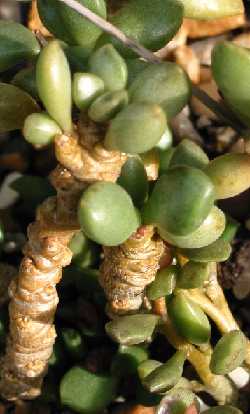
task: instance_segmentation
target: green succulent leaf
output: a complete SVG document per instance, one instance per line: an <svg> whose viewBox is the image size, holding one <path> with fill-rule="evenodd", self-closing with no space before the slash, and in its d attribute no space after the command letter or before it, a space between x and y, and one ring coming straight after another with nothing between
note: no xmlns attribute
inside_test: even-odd
<svg viewBox="0 0 250 414"><path fill-rule="evenodd" d="M145 224L155 224L164 231L180 236L185 236L197 230L209 214L213 206L214 200L214 189L211 181L201 170L186 166L178 166L169 169L167 173L159 178L149 199L143 211L143 216Z"/></svg>
<svg viewBox="0 0 250 414"><path fill-rule="evenodd" d="M40 113L36 113L29 115L26 119L24 124L23 131L24 138L36 148L41 148L48 145L52 143L56 135L62 133L61 129L59 127L53 119L49 117L46 113L42 112Z"/></svg>
<svg viewBox="0 0 250 414"><path fill-rule="evenodd" d="M148 183L147 174L144 166L142 162L139 158L135 157L129 157L128 159L121 169L121 173L117 181L117 183L125 189L131 197L135 206L139 208L142 206L146 199L148 194L148 187L149 187Z"/></svg>
<svg viewBox="0 0 250 414"><path fill-rule="evenodd" d="M180 0L184 7L184 16L193 19L207 20L221 18L225 17L232 16L244 13L244 6L242 0L209 0L205 1L195 0Z"/></svg>
<svg viewBox="0 0 250 414"><path fill-rule="evenodd" d="M98 76L103 80L106 90L111 91L118 91L123 89L126 87L128 74L127 71L127 66L125 61L122 57L117 51L112 44L106 44L95 51L90 57L89 62L89 66L90 72Z"/></svg>
<svg viewBox="0 0 250 414"><path fill-rule="evenodd" d="M183 8L180 2L176 0L146 0L127 0L118 11L115 12L109 19L110 22L117 27L128 36L134 39L144 46L152 50L158 50L171 40L177 32L182 22L183 12ZM125 56L134 56L134 53L114 38L107 34L103 34L100 40L101 44L111 43Z"/></svg>
<svg viewBox="0 0 250 414"><path fill-rule="evenodd" d="M152 372L157 368L162 365L162 363L156 360L148 359L144 361L138 366L138 374L141 381L143 380Z"/></svg>
<svg viewBox="0 0 250 414"><path fill-rule="evenodd" d="M250 155L244 154L231 153L219 156L210 162L205 171L212 181L214 185L217 199L224 199L236 196L248 189L250 186Z"/></svg>
<svg viewBox="0 0 250 414"><path fill-rule="evenodd" d="M36 102L30 95L19 88L13 85L4 83L0 83L0 133L11 131L22 128L25 120L27 116L35 112L39 112L40 108Z"/></svg>
<svg viewBox="0 0 250 414"><path fill-rule="evenodd" d="M115 117L115 115L119 113L128 103L128 94L126 90L118 90L120 91L107 92L97 98L91 105L88 112L89 117L95 122L106 122L111 119Z"/></svg>
<svg viewBox="0 0 250 414"><path fill-rule="evenodd" d="M76 366L67 371L62 379L60 385L60 398L62 404L70 408L76 412L85 414L102 412L110 403L114 396L116 388L116 380L110 376L104 375L94 374L79 366Z"/></svg>
<svg viewBox="0 0 250 414"><path fill-rule="evenodd" d="M166 118L164 112L160 106L155 104L143 103L138 102L127 105L124 109L120 111L116 117L112 120L106 134L104 143L106 148L110 150L119 150L119 151L131 154L140 154L150 150L159 142L166 128Z"/></svg>
<svg viewBox="0 0 250 414"><path fill-rule="evenodd" d="M249 83L250 75L249 77L250 65L250 52L248 49L227 41L216 44L212 53L212 72L219 89L227 103L239 118L248 126L250 126L250 117L248 109L250 102L250 88Z"/></svg>
<svg viewBox="0 0 250 414"><path fill-rule="evenodd" d="M183 371L183 367L186 357L185 353L182 351L177 351L166 363L162 364L158 367L157 367L143 379L143 384L150 392L155 393L163 392L175 386L180 379Z"/></svg>
<svg viewBox="0 0 250 414"><path fill-rule="evenodd" d="M168 119L173 117L179 113L188 102L191 95L190 81L182 68L173 62L164 62L157 64L150 64L141 72L138 75L132 83L129 89L129 95L132 102L144 102L159 104L165 111Z"/></svg>
<svg viewBox="0 0 250 414"><path fill-rule="evenodd" d="M22 25L18 23L10 21L0 20L0 73L24 61L32 59L39 54L40 50L40 46L33 33Z"/></svg>
<svg viewBox="0 0 250 414"><path fill-rule="evenodd" d="M247 342L245 335L239 330L235 330L224 334L222 338L218 341L216 345L212 355L210 364L210 368L213 373L217 375L225 375L231 372L242 364L246 356L246 352Z"/></svg>
<svg viewBox="0 0 250 414"><path fill-rule="evenodd" d="M122 316L117 318L112 321L107 323L105 328L107 333L114 341L119 343L123 345L136 345L141 343L147 341L151 340L152 335L157 324L159 320L158 316L150 314L136 314L134 315Z"/></svg>
<svg viewBox="0 0 250 414"><path fill-rule="evenodd" d="M70 133L72 128L71 109L72 104L71 87L71 74L67 59L58 41L54 40L49 42L39 55L36 68L36 81L39 95L49 115L54 119L64 132Z"/></svg>
<svg viewBox="0 0 250 414"><path fill-rule="evenodd" d="M232 250L230 244L222 239L218 239L213 243L205 247L201 248L180 249L183 254L183 255L196 262L221 262L225 261L230 257Z"/></svg>
<svg viewBox="0 0 250 414"><path fill-rule="evenodd" d="M104 83L102 79L95 75L91 73L86 73L80 72L74 74L73 81L72 91L73 95L73 100L76 106L81 110L89 107L92 102L100 95L104 92Z"/></svg>
<svg viewBox="0 0 250 414"><path fill-rule="evenodd" d="M209 160L206 154L201 147L194 142L188 139L183 139L177 146L171 159L169 165L169 167L180 165L185 165L196 168L203 169L209 164Z"/></svg>
<svg viewBox="0 0 250 414"><path fill-rule="evenodd" d="M58 0L38 0L37 4L40 18L47 29L57 38L71 45L78 45L84 47L86 51L86 53L94 48L96 41L102 32L97 26L87 20L78 13ZM88 8L93 12L105 19L106 17L106 6L104 0L79 0L79 3Z"/></svg>
<svg viewBox="0 0 250 414"><path fill-rule="evenodd" d="M196 345L200 345L209 341L211 332L211 328L207 317L200 307L191 300L185 296L185 294L179 291L174 297L169 300L168 305L168 309L169 315L178 333L187 340L191 343Z"/></svg>
<svg viewBox="0 0 250 414"><path fill-rule="evenodd" d="M78 218L83 231L90 239L100 244L107 246L113 246L118 245L127 240L130 236L140 225L140 219L131 199L127 192L122 187L117 184L109 182L98 182L89 186L80 199L78 210Z"/></svg>
<svg viewBox="0 0 250 414"><path fill-rule="evenodd" d="M225 216L223 212L215 206L213 206L208 216L203 222L198 229L191 233L186 236L178 236L170 233L161 228L158 229L160 235L164 240L173 245L181 248L194 249L201 248L210 245L216 241L222 234L225 228Z"/></svg>
<svg viewBox="0 0 250 414"><path fill-rule="evenodd" d="M155 300L161 297L167 296L172 294L176 286L176 282L178 271L177 266L172 265L166 268L161 269L157 274L155 280L148 286L147 291L146 290L148 299L153 300Z"/></svg>

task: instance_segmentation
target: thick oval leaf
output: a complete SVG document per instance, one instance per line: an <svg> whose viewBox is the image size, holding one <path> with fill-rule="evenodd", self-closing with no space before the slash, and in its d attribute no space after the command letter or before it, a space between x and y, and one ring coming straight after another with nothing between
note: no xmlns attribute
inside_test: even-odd
<svg viewBox="0 0 250 414"><path fill-rule="evenodd" d="M131 102L145 102L159 104L165 111L168 118L171 118L178 114L188 102L190 95L190 83L186 74L180 66L172 62L163 62L159 64L150 64L141 72L138 75L131 84L129 91Z"/></svg>
<svg viewBox="0 0 250 414"><path fill-rule="evenodd" d="M246 338L244 334L239 330L233 330L223 335L223 336L217 343L214 349L211 359L210 364L210 368L213 373L217 375L224 375L228 374L234 370L242 364L246 356L247 344Z"/></svg>
<svg viewBox="0 0 250 414"><path fill-rule="evenodd" d="M249 126L250 122L249 108L250 102L250 53L249 49L244 48L229 42L223 42L217 44L214 49L212 55L212 68L213 76L225 100L235 113Z"/></svg>
<svg viewBox="0 0 250 414"><path fill-rule="evenodd" d="M36 67L36 82L39 95L49 115L54 119L64 132L70 133L72 127L71 112L72 97L71 86L71 74L67 59L58 41L53 40L46 45L39 56L39 57Z"/></svg>
<svg viewBox="0 0 250 414"><path fill-rule="evenodd" d="M183 367L185 360L185 353L182 351L177 351L166 363L161 365L154 370L143 380L143 384L150 392L155 393L163 392L175 386L180 379L183 371Z"/></svg>
<svg viewBox="0 0 250 414"><path fill-rule="evenodd" d="M148 185L147 174L144 166L142 162L139 158L133 157L129 157L125 164L122 167L120 176L116 182L125 189L131 197L135 206L139 208L142 206L148 194Z"/></svg>
<svg viewBox="0 0 250 414"><path fill-rule="evenodd" d="M32 113L39 112L40 108L34 99L28 94L22 90L13 85L2 83L0 83L0 133L20 129L23 127L26 117Z"/></svg>
<svg viewBox="0 0 250 414"><path fill-rule="evenodd" d="M224 17L237 15L243 13L244 13L244 6L242 0L207 0L203 1L199 0L181 0L184 7L184 16L189 18L206 20L220 18Z"/></svg>
<svg viewBox="0 0 250 414"><path fill-rule="evenodd" d="M170 161L170 167L181 165L185 165L201 169L203 169L209 164L209 160L206 154L201 147L194 142L189 139L183 139L177 146L173 155Z"/></svg>
<svg viewBox="0 0 250 414"><path fill-rule="evenodd" d="M158 316L151 314L135 314L133 315L128 315L119 317L107 323L105 327L107 334L116 342L125 345L135 345L150 340L154 331L155 327L159 320Z"/></svg>
<svg viewBox="0 0 250 414"><path fill-rule="evenodd" d="M247 190L250 186L250 154L243 154L231 153L219 156L210 162L205 171L210 178L214 185L216 197L218 199L224 199L234 197Z"/></svg>
<svg viewBox="0 0 250 414"><path fill-rule="evenodd" d="M122 7L110 18L110 22L117 27L128 36L136 40L144 46L152 50L157 50L164 46L169 41L170 41L177 32L182 22L183 12L183 8L180 2L176 0L128 0L124 2ZM133 52L110 35L104 34L100 40L103 44L108 43L112 43L120 52L126 56L134 56Z"/></svg>
<svg viewBox="0 0 250 414"><path fill-rule="evenodd" d="M80 200L78 210L78 219L83 231L89 238L97 243L107 246L114 246L122 243L129 238L132 233L137 229L140 224L138 213L134 206L131 198L123 188L116 184L103 181L90 185L88 188L83 194Z"/></svg>
<svg viewBox="0 0 250 414"><path fill-rule="evenodd" d="M191 300L187 298L180 290L168 303L168 310L170 318L179 334L193 344L198 345L205 343L209 340L211 332L209 321L202 309Z"/></svg>
<svg viewBox="0 0 250 414"><path fill-rule="evenodd" d="M213 206L214 200L214 190L212 182L208 178L201 170L186 166L178 166L170 169L165 175L162 175L156 184L149 200L145 206L143 214L145 224L155 224L160 228L175 235L184 236L196 231L209 214Z"/></svg>
<svg viewBox="0 0 250 414"><path fill-rule="evenodd" d="M84 46L88 50L93 48L97 39L101 33L101 29L100 29L92 23L88 22L84 17L58 0L38 0L38 8L40 17L43 23L50 32L54 34L57 38L62 40L69 44ZM79 3L89 8L90 10L104 18L106 18L106 6L104 0L78 0Z"/></svg>
<svg viewBox="0 0 250 414"><path fill-rule="evenodd" d="M196 249L204 247L209 245L217 240L222 234L225 229L225 216L223 212L215 206L213 206L209 214L197 230L192 233L185 236L178 236L167 232L160 228L159 231L160 236L166 241L171 244L178 247L192 249Z"/></svg>
<svg viewBox="0 0 250 414"><path fill-rule="evenodd" d="M60 384L60 398L62 404L79 413L92 413L103 412L106 407L110 404L115 394L116 384L116 380L110 376L97 374L90 372L80 366L76 366L70 369L63 377Z"/></svg>
<svg viewBox="0 0 250 414"><path fill-rule="evenodd" d="M181 249L182 254L191 260L195 262L222 262L228 260L231 254L232 250L232 249L229 243L221 239L218 239L213 243L209 245L202 248Z"/></svg>
<svg viewBox="0 0 250 414"><path fill-rule="evenodd" d="M33 33L22 25L16 22L6 21L0 20L0 73L23 61L31 58L36 55L40 52L40 47Z"/></svg>

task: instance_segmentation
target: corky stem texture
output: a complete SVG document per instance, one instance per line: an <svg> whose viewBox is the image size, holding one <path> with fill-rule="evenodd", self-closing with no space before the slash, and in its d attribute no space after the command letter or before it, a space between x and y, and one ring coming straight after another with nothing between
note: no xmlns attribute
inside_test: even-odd
<svg viewBox="0 0 250 414"><path fill-rule="evenodd" d="M11 285L10 290L11 300L9 308L10 316L10 332L8 340L6 353L2 365L0 385L1 395L8 400L25 399L32 399L38 396L41 391L42 380L47 371L48 361L51 355L56 335L53 323L58 300L56 289L56 284L60 281L63 267L70 264L72 256L68 244L73 235L79 230L76 213L78 201L83 190L90 182L104 180L116 181L126 157L119 153L113 154L103 149L99 154L98 160L92 154L99 140L99 135L94 136L94 145L92 133L88 128L82 128L80 137L58 137L55 142L57 158L63 164L67 159L72 160L71 171L60 164L51 175L51 180L57 191L57 197L49 198L38 208L36 221L28 227L28 242L24 249L25 256L21 263L18 277Z"/></svg>
<svg viewBox="0 0 250 414"><path fill-rule="evenodd" d="M143 302L145 287L154 280L159 266L159 262L164 250L164 243L155 232L153 226L142 226L138 231L129 238L126 242L119 246L115 247L104 247L104 260L100 270L100 283L104 289L109 302L109 308L110 314L122 314L132 312L138 310L141 306Z"/></svg>

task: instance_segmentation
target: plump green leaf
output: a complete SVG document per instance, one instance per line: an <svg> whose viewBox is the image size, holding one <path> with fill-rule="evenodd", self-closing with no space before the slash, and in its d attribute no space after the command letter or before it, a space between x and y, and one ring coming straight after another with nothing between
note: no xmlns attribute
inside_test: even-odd
<svg viewBox="0 0 250 414"><path fill-rule="evenodd" d="M111 122L107 131L104 142L107 149L112 150L119 150L131 154L137 154L144 153L154 147L160 139L166 128L166 118L163 110L159 105L147 103L142 103L138 102L127 105Z"/></svg>
<svg viewBox="0 0 250 414"><path fill-rule="evenodd" d="M173 298L169 300L168 305L168 309L169 315L178 333L183 337L193 344L199 345L208 342L210 337L211 332L211 328L207 317L200 307L188 298L182 292L178 292Z"/></svg>
<svg viewBox="0 0 250 414"><path fill-rule="evenodd" d="M196 19L207 20L237 15L243 13L244 13L244 6L242 0L207 0L203 1L197 0L180 0L184 7L184 16L189 18Z"/></svg>
<svg viewBox="0 0 250 414"><path fill-rule="evenodd" d="M148 359L144 361L138 366L138 373L140 380L143 380L152 372L158 367L162 365L162 363L156 360Z"/></svg>
<svg viewBox="0 0 250 414"><path fill-rule="evenodd" d="M158 323L159 317L155 315L149 314L136 314L134 315L122 316L113 320L113 321L107 323L105 328L107 333L114 341L119 343L123 345L135 345L150 340L151 338L157 323Z"/></svg>
<svg viewBox="0 0 250 414"><path fill-rule="evenodd" d="M167 362L154 369L150 374L143 379L143 384L150 392L157 393L166 391L173 387L180 379L182 375L184 362L186 357L185 353L182 351L177 351Z"/></svg>
<svg viewBox="0 0 250 414"><path fill-rule="evenodd" d="M214 185L217 199L223 199L232 197L236 196L250 187L250 155L244 154L231 153L222 155L216 158L210 162L205 171L212 181Z"/></svg>
<svg viewBox="0 0 250 414"><path fill-rule="evenodd" d="M169 267L161 269L157 274L155 279L147 288L147 297L151 300L155 300L161 297L167 296L172 294L176 286L176 280L178 271L177 266L169 266Z"/></svg>
<svg viewBox="0 0 250 414"><path fill-rule="evenodd" d="M177 236L165 231L161 228L158 229L161 237L169 243L175 246L183 248L194 249L201 248L209 245L217 240L222 234L225 228L225 216L223 212L215 206L213 206L209 214L197 230L192 233L185 236Z"/></svg>
<svg viewBox="0 0 250 414"><path fill-rule="evenodd" d="M239 116L243 122L250 126L250 115L247 107L250 105L250 77L249 73L250 69L250 53L249 49L242 47L230 42L221 42L216 45L212 53L212 68L213 76L218 86L218 87L227 103L235 113L235 114Z"/></svg>
<svg viewBox="0 0 250 414"><path fill-rule="evenodd" d="M2 83L0 83L0 133L6 132L22 128L25 120L28 115L35 112L39 112L40 108L32 97L28 94L22 90L13 85Z"/></svg>
<svg viewBox="0 0 250 414"><path fill-rule="evenodd" d="M39 113L35 113L28 116L25 120L23 130L23 134L24 138L36 148L41 148L47 146L52 143L56 135L62 133L61 129L53 119L49 115L44 112Z"/></svg>
<svg viewBox="0 0 250 414"><path fill-rule="evenodd" d="M54 119L64 132L71 132L72 125L71 114L71 105L72 101L71 92L71 74L67 59L58 41L54 40L47 44L39 56L36 68L36 81L39 95L49 115Z"/></svg>
<svg viewBox="0 0 250 414"><path fill-rule="evenodd" d="M194 142L188 139L183 139L178 145L175 150L173 155L170 161L169 167L180 165L185 165L201 169L203 169L209 164L209 160L206 154L201 147Z"/></svg>
<svg viewBox="0 0 250 414"><path fill-rule="evenodd" d="M23 61L31 59L35 56L40 53L40 46L33 33L22 25L16 22L8 21L4 20L0 20L0 73Z"/></svg>
<svg viewBox="0 0 250 414"><path fill-rule="evenodd" d="M183 255L196 262L222 262L227 260L230 256L232 251L231 247L229 243L221 239L218 239L213 243L205 247L201 248L199 248L181 249Z"/></svg>
<svg viewBox="0 0 250 414"><path fill-rule="evenodd" d="M112 44L106 44L98 49L90 56L89 63L89 68L90 72L98 76L103 80L106 90L111 91L116 91L121 90L125 88L127 83L127 76L128 76L126 63L120 54L115 49Z"/></svg>
<svg viewBox="0 0 250 414"><path fill-rule="evenodd" d="M91 23L78 13L58 0L38 0L38 9L41 20L47 29L59 39L62 40L71 45L79 45L85 47L86 52L94 48L97 38L101 35L101 30L95 24ZM79 3L87 7L92 11L105 19L106 17L106 6L104 0L79 0Z"/></svg>
<svg viewBox="0 0 250 414"><path fill-rule="evenodd" d="M210 368L213 373L217 375L225 375L231 372L242 364L246 356L246 352L247 342L245 335L239 330L235 330L224 334L222 338L218 341L216 345L212 355L210 364Z"/></svg>
<svg viewBox="0 0 250 414"><path fill-rule="evenodd" d="M81 72L83 73L75 73L73 79L72 94L73 92L73 100L76 106L81 110L88 107L96 98L104 92L104 83L102 79L95 75L91 73Z"/></svg>
<svg viewBox="0 0 250 414"><path fill-rule="evenodd" d="M115 115L119 113L128 103L128 94L126 90L118 90L120 91L107 92L97 98L91 105L88 112L89 117L95 122L106 122L115 117Z"/></svg>
<svg viewBox="0 0 250 414"><path fill-rule="evenodd" d="M132 102L146 102L158 104L165 110L168 118L171 118L178 114L188 102L191 94L190 83L186 74L180 66L172 62L165 62L158 64L150 64L141 72L138 75L132 83L129 89L129 94Z"/></svg>
<svg viewBox="0 0 250 414"><path fill-rule="evenodd" d="M125 189L131 197L135 206L140 209L147 197L148 193L148 183L147 174L144 166L142 162L139 158L135 157L129 157L128 159L121 169L121 173L117 181L117 183Z"/></svg>
<svg viewBox="0 0 250 414"><path fill-rule="evenodd" d="M157 50L164 46L169 41L170 41L177 32L182 22L183 8L180 2L176 0L147 0L127 0L118 11L111 16L109 20L113 24L128 36L136 40L144 46L152 50ZM100 40L103 43L113 43L117 49L126 56L134 56L134 54L125 46L114 38L107 34L103 34Z"/></svg>
<svg viewBox="0 0 250 414"><path fill-rule="evenodd" d="M160 177L156 184L149 200L145 206L143 213L145 223L150 224L155 224L160 228L167 232L180 236L184 236L196 231L206 218L212 209L214 201L214 189L211 180L200 170L186 166L177 166L168 170L168 172Z"/></svg>
<svg viewBox="0 0 250 414"><path fill-rule="evenodd" d="M105 375L94 374L79 366L76 366L67 371L62 379L60 385L60 398L62 403L76 412L85 414L102 412L107 407L114 397L116 386L116 381L111 376Z"/></svg>
<svg viewBox="0 0 250 414"><path fill-rule="evenodd" d="M109 246L119 245L129 238L132 233L140 226L140 220L137 212L128 193L123 188L117 184L106 182L99 182L89 186L80 199L78 210L78 218L83 231L90 239L102 245Z"/></svg>

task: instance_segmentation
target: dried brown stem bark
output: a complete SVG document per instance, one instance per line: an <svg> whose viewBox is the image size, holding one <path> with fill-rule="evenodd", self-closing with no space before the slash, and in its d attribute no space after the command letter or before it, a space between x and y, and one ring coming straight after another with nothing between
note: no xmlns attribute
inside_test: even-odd
<svg viewBox="0 0 250 414"><path fill-rule="evenodd" d="M104 247L104 260L100 269L100 283L104 289L109 302L109 309L112 314L122 314L132 312L138 310L142 305L145 292L145 287L154 280L158 269L160 259L164 252L164 243L155 232L154 226L142 226L138 231L129 238L126 242L119 246L115 247Z"/></svg>
<svg viewBox="0 0 250 414"><path fill-rule="evenodd" d="M0 384L1 395L8 400L25 399L32 399L40 394L43 377L46 373L49 359L52 352L56 335L53 323L58 300L56 289L56 284L60 281L63 267L69 265L71 261L72 254L68 246L69 241L78 229L76 210L79 198L84 188L91 182L106 179L114 182L119 175L122 166L126 159L125 155L108 153L98 142L99 136L94 137L96 142L91 150L91 143L85 128L85 135L70 137L61 136L56 139L56 153L61 163L51 175L51 180L57 191L57 196L47 200L38 208L36 221L28 227L28 242L24 249L25 256L22 261L17 279L12 282L10 290L11 300L9 308L10 318L10 332L5 356L2 365ZM95 154L95 146L101 147L97 160ZM66 160L72 160L72 164L68 165ZM63 166L64 162L71 171ZM81 142L85 142L85 149ZM75 178L75 173L80 179Z"/></svg>

